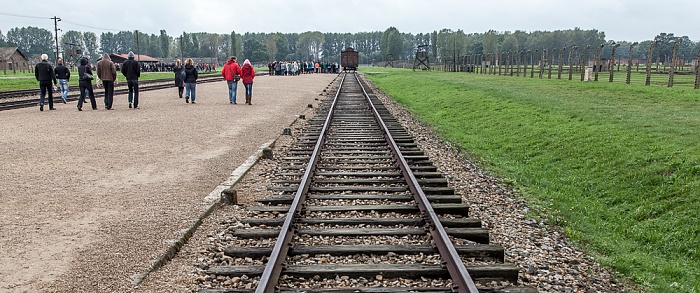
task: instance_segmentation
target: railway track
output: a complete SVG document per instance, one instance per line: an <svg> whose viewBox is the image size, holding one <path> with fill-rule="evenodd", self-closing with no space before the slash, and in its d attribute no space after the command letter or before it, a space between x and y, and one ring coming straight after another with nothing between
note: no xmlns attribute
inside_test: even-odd
<svg viewBox="0 0 700 293"><path fill-rule="evenodd" d="M280 196L261 200L262 205L246 207L249 217L241 219L236 229L226 228L231 238L224 253L228 259L223 265L205 267L206 275L214 286L202 286L201 292L477 292L537 292L534 288L517 286L519 267L504 263L504 248L489 243L489 231L480 227L482 221L468 217L469 207L447 182L418 147L404 128L397 122L372 93L368 93L355 74L343 77L335 98L324 103L321 109L323 117L313 119L283 159L285 164L269 188Z"/></svg>
<svg viewBox="0 0 700 293"><path fill-rule="evenodd" d="M9 101L0 102L0 111L32 107L38 106L39 98L32 98L28 99L20 99ZM139 81L139 90L140 92L174 87L173 80L170 78L166 79L151 80L143 81ZM24 90L0 92L0 100L7 100L15 97L38 96L41 92L37 89L32 89L30 90ZM81 97L77 86L72 86L69 94L67 97L67 101L77 101ZM209 77L199 78L198 83L214 82L224 80L220 75ZM128 90L124 81L122 86L115 87L114 95L127 94ZM102 98L104 95L104 91L99 88L94 88L95 98ZM59 92L54 92L53 95L54 103L63 103Z"/></svg>

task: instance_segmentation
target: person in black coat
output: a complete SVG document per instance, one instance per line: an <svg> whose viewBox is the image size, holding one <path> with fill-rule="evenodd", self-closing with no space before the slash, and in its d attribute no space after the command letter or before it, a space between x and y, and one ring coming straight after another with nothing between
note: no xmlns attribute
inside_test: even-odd
<svg viewBox="0 0 700 293"><path fill-rule="evenodd" d="M79 86L80 96L77 107L78 111L82 111L82 106L84 102L86 95L86 89L89 96L91 104L93 110L97 109L92 83L94 76L88 61L89 60L84 57L80 59L80 65L78 66Z"/></svg>
<svg viewBox="0 0 700 293"><path fill-rule="evenodd" d="M184 69L181 64L181 60L177 59L173 69L174 74L175 72L175 76L174 80L176 85L178 89L179 98L183 98L184 84L184 80L182 77L181 73L182 73Z"/></svg>
<svg viewBox="0 0 700 293"><path fill-rule="evenodd" d="M48 98L49 110L56 110L53 106L53 102L52 85L51 81L53 81L53 85L57 85L57 82L53 66L48 62L48 54L41 54L41 62L37 63L35 67L35 77L38 82L39 80L40 90L40 100L39 104L40 108L40 111L43 111L43 107L45 99L46 94L48 91Z"/></svg>
<svg viewBox="0 0 700 293"><path fill-rule="evenodd" d="M123 64L121 70L122 74L126 77L128 89L128 94L129 108L139 109L139 95L138 80L140 76L141 70L140 65L138 61L134 60L135 56L131 50L128 54L128 59Z"/></svg>
<svg viewBox="0 0 700 293"><path fill-rule="evenodd" d="M186 94L185 99L188 104L191 97L192 104L195 104L196 94L196 82L198 78L198 71L194 64L193 60L189 57L185 62L185 70L186 76L184 80L186 90Z"/></svg>

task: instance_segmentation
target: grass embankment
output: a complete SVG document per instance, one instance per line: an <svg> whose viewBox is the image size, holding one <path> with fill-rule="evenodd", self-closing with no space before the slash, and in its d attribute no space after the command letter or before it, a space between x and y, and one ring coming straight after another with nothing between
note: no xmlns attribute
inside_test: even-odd
<svg viewBox="0 0 700 293"><path fill-rule="evenodd" d="M697 292L700 285L700 122L700 90L632 85L619 83L548 80L455 73L413 71L398 69L362 68L378 87L436 130L441 136L465 149L474 160L518 189L534 209L533 216L546 218L566 232L581 247L595 255L601 263L633 278L654 292Z"/></svg>
<svg viewBox="0 0 700 293"><path fill-rule="evenodd" d="M0 91L18 90L35 89L39 89L39 84L36 80L33 74L26 73L22 75L18 74L10 77L5 77L0 74ZM142 72L139 81L169 78L174 78L174 72ZM78 75L76 70L71 71L71 77L69 81L69 87L78 87ZM215 76L220 76L221 72L214 72L210 73L202 73L198 76L202 77L214 75ZM119 83L126 83L125 77L119 72L117 72L118 80ZM93 70L93 72L96 77L96 73Z"/></svg>

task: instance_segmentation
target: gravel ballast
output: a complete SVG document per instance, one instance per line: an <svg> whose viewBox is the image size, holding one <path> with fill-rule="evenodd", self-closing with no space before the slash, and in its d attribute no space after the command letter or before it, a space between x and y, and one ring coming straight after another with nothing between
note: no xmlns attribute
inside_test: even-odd
<svg viewBox="0 0 700 293"><path fill-rule="evenodd" d="M414 119L402 108L375 89L375 93L381 98L390 110L415 138L419 145L469 205L473 217L481 219L485 228L490 229L493 244L502 245L506 250L506 262L513 263L520 267L519 285L531 286L542 292L635 292L640 290L617 278L595 262L593 258L571 244L564 234L542 221L531 220L526 217L528 210L527 204L518 198L517 192L490 176L459 153L455 147L440 140L434 132ZM222 206L207 219L172 262L150 275L140 287L138 292L195 292L203 287L225 285L229 287L247 288L258 281L254 278L248 279L219 277L216 281L206 274L206 269L224 260L232 264L260 264L258 259L237 260L220 255L228 245L246 246L250 244L268 246L273 243L255 243L257 240L231 241L231 230L245 226L238 220L252 216L240 206ZM276 175L285 164L281 159L259 161L235 187L242 205L257 205L254 201L275 196L268 188L277 179ZM275 153L282 153L292 140L284 135L275 145ZM277 217L281 215L258 214L253 217ZM299 134L298 128L304 125L297 125L294 129L295 136Z"/></svg>

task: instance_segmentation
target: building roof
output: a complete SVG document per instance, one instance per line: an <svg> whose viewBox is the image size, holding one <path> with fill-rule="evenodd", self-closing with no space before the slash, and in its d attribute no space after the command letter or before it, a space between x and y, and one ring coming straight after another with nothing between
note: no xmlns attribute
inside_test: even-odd
<svg viewBox="0 0 700 293"><path fill-rule="evenodd" d="M0 47L0 60L9 60L16 50L23 58L27 59L25 55L17 48L19 47Z"/></svg>
<svg viewBox="0 0 700 293"><path fill-rule="evenodd" d="M134 60L136 60L142 62L160 62L160 60L146 55L140 54L134 54L135 56ZM113 61L117 63L123 63L123 61L128 59L128 54L122 54L124 53L120 54L110 54L110 59L111 57Z"/></svg>

